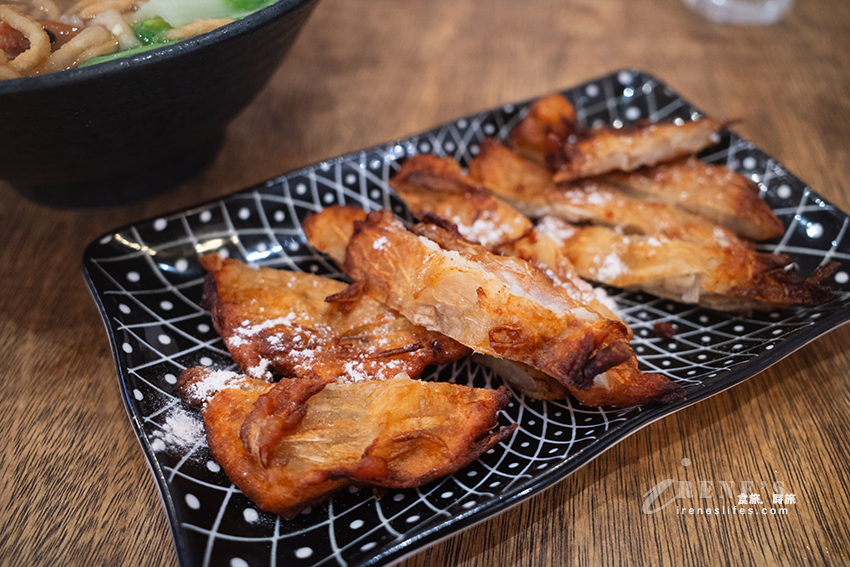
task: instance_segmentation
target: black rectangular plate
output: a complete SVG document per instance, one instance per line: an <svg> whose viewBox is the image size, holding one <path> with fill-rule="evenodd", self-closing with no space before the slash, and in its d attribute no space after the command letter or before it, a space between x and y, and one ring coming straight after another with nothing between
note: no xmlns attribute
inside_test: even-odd
<svg viewBox="0 0 850 567"><path fill-rule="evenodd" d="M784 236L758 246L763 251L790 254L805 276L827 260L838 261L841 267L827 282L835 291L835 299L824 305L737 316L608 288L635 335L633 344L643 369L665 374L685 387L688 399L677 404L626 409L584 407L569 399L546 403L516 393L501 422L520 425L513 436L458 473L415 489L390 491L379 500L368 490L347 490L289 522L260 511L236 489L212 460L204 438L185 434L201 431L200 415L179 404L174 382L184 368L202 364L226 369L235 367L201 303L203 271L197 257L216 250L252 264L317 273L344 280L338 268L306 243L300 224L306 216L334 203L389 209L410 221L409 212L386 183L406 157L419 153L435 153L467 164L485 137L505 137L529 107L530 100L482 112L394 142L324 161L215 201L123 227L93 242L84 253L83 268L108 332L128 413L160 490L182 566L346 566L385 565L500 512L553 485L641 427L743 381L850 318L850 250L845 235L849 219L774 160L732 132L724 132L717 145L700 154L705 162L727 165L757 182L765 199L787 227ZM620 126L636 121L690 121L702 113L654 77L638 71L623 70L562 92L575 106L581 123ZM498 387L502 382L487 369L467 359L433 370L426 379L445 380L482 387ZM672 339L657 335L652 328L656 322L676 323L679 331Z"/></svg>

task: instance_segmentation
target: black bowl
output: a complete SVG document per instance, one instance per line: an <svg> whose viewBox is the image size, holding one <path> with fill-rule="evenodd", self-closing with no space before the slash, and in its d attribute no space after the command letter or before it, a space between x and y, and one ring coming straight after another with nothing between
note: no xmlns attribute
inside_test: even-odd
<svg viewBox="0 0 850 567"><path fill-rule="evenodd" d="M166 47L88 67L30 78L0 81L0 178L12 184L19 192L41 203L62 207L96 207L114 205L141 199L171 188L195 174L213 158L223 136L226 124L260 92L286 53L318 0L280 0L275 4L219 29Z"/></svg>

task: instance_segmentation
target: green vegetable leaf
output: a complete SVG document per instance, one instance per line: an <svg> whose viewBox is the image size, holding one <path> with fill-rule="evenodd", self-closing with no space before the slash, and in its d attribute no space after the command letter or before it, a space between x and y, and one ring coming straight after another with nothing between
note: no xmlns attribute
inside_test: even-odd
<svg viewBox="0 0 850 567"><path fill-rule="evenodd" d="M160 16L156 16L145 20L138 26L134 29L134 33L141 42L146 45L157 43L162 43L165 41L164 36L165 32L173 28L170 24Z"/></svg>
<svg viewBox="0 0 850 567"><path fill-rule="evenodd" d="M263 6L267 3L266 0L225 0L225 3L238 12L248 12L256 10Z"/></svg>
<svg viewBox="0 0 850 567"><path fill-rule="evenodd" d="M139 47L102 56L92 58L79 65L80 68L86 67L97 64L117 59L129 57L136 54L156 49L169 44L164 42L160 42L158 43L153 43Z"/></svg>

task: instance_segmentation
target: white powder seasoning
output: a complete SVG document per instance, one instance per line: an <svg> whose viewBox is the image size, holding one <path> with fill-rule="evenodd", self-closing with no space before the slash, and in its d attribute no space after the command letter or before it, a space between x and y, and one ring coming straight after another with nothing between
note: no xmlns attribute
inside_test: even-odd
<svg viewBox="0 0 850 567"><path fill-rule="evenodd" d="M481 218L475 220L472 225L468 225L464 224L459 216L453 217L452 221L457 227L460 234L466 239L486 247L502 242L507 236L511 234L512 228L508 223L497 223L493 220L491 211L485 211Z"/></svg>
<svg viewBox="0 0 850 567"><path fill-rule="evenodd" d="M628 271L627 267L616 253L612 252L600 261L596 257L594 263L599 266L596 270L596 279L603 282L612 282L622 274Z"/></svg>
<svg viewBox="0 0 850 567"><path fill-rule="evenodd" d="M366 371L365 367L361 361L348 361L343 366L343 374L337 378L337 383L357 383L369 380L371 377Z"/></svg>
<svg viewBox="0 0 850 567"><path fill-rule="evenodd" d="M389 245L389 240L384 236L379 237L381 238L376 239L373 243L373 249L378 250L386 250Z"/></svg>
<svg viewBox="0 0 850 567"><path fill-rule="evenodd" d="M256 366L248 368L247 372L251 377L267 381L272 381L272 374L268 369L271 363L271 361L262 357Z"/></svg>
<svg viewBox="0 0 850 567"><path fill-rule="evenodd" d="M242 326L235 329L235 332L242 337L249 337L254 336L264 330L280 325L291 326L296 318L295 312L291 312L285 316L267 320L252 326L250 321L246 320L242 322Z"/></svg>
<svg viewBox="0 0 850 567"><path fill-rule="evenodd" d="M186 389L186 394L189 398L201 401L204 406L220 391L225 388L235 386L240 380L240 376L235 372L223 370L217 370L209 373L201 380L194 383Z"/></svg>
<svg viewBox="0 0 850 567"><path fill-rule="evenodd" d="M205 432L200 416L196 413L189 411L178 405L169 411L161 428L152 433L154 450L171 450L180 452L194 447L204 442L205 438Z"/></svg>

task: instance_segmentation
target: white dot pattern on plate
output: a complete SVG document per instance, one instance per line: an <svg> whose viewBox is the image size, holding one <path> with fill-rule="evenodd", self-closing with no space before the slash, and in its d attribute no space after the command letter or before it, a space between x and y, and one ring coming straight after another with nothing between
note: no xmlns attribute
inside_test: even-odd
<svg viewBox="0 0 850 567"><path fill-rule="evenodd" d="M517 422L519 429L472 466L421 488L393 492L377 501L369 490L346 491L298 516L301 533L280 521L272 532L261 513L253 524L243 515L250 506L211 459L205 443L180 449L151 436L178 402L174 385L181 370L191 363L230 368L227 350L212 330L208 312L200 305L202 280L196 257L200 250L246 259L252 253L256 265L301 270L341 278L340 269L302 243L300 220L326 205L323 197L372 209L389 206L407 218L408 213L387 189L387 180L398 169L399 161L428 147L467 164L488 131L505 136L529 107L526 103L503 107L448 124L412 138L306 168L198 209L170 215L162 231L150 230L157 220L142 222L91 248L83 262L110 319L107 324L124 366L120 378L125 392L144 394L131 410L167 481L166 488L176 502L186 502L172 522L173 530L201 530L213 550L229 539L267 550L270 543L278 550L277 564L355 566L352 558L387 552L431 525L443 537L464 526L454 518L472 516L481 520L493 502L515 494L540 491L540 474L554 480L583 464L587 448L606 447L622 438L623 429L638 412L646 418L665 415L666 409L650 406L641 410L582 408L569 399L546 402L531 401L515 391L503 423ZM690 402L748 376L748 362L768 352L774 357L787 354L787 340L820 326L837 307L735 317L610 288L609 293L636 334L633 343L643 369L671 376L687 388ZM826 257L843 263L830 282L839 287L850 283L847 266L850 252L840 224L845 217L748 142L726 132L702 158L711 163L728 163L762 182L763 196L777 211L788 231L761 250L790 254L804 275ZM633 119L687 121L702 115L654 79L629 70L630 82L616 74L566 92L575 102L580 124L621 125ZM480 387L496 387L502 382L487 369L465 360L434 370L426 379L448 380ZM677 324L675 340L662 338L651 329L658 320ZM265 553L234 551L217 561L253 560ZM186 499L191 494L199 504L193 515L179 516L192 509ZM292 556L301 548L311 549L311 556L301 559ZM214 518L220 514L227 520L210 531ZM754 169L744 170L746 158L755 159ZM844 290L836 302L846 306L847 294ZM328 548L332 529L336 547ZM169 336L167 349L158 337ZM240 219L242 208L250 214Z"/></svg>
<svg viewBox="0 0 850 567"><path fill-rule="evenodd" d="M640 108L636 107L631 107L626 111L625 115L627 119L632 121L636 120L641 117L641 112Z"/></svg>
<svg viewBox="0 0 850 567"><path fill-rule="evenodd" d="M192 509L197 510L201 507L200 500L193 494L187 493L184 499L187 506Z"/></svg>
<svg viewBox="0 0 850 567"><path fill-rule="evenodd" d="M811 222L806 224L806 233L809 237L814 239L819 238L823 236L824 230L823 226L819 223Z"/></svg>

